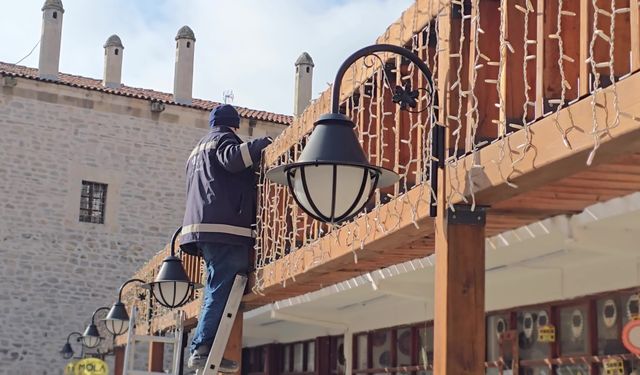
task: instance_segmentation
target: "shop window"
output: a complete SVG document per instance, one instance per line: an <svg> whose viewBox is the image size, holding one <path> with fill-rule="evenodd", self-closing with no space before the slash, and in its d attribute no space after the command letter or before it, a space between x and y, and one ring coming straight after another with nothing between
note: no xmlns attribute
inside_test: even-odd
<svg viewBox="0 0 640 375"><path fill-rule="evenodd" d="M391 330L379 330L371 333L372 359L372 367L377 369L391 367L393 366L391 350Z"/></svg>
<svg viewBox="0 0 640 375"><path fill-rule="evenodd" d="M590 367L586 364L574 364L572 365L565 365L559 366L556 370L557 375L590 375Z"/></svg>
<svg viewBox="0 0 640 375"><path fill-rule="evenodd" d="M624 293L622 296L622 307L624 310L622 318L622 324L623 326L635 317L640 317L640 292L635 292L633 293Z"/></svg>
<svg viewBox="0 0 640 375"><path fill-rule="evenodd" d="M361 334L357 336L357 342L356 340L357 346L357 369L368 369L368 352L367 348L368 344L368 339L367 334Z"/></svg>
<svg viewBox="0 0 640 375"><path fill-rule="evenodd" d="M283 348L283 357L282 368L284 373L290 372L292 371L291 364L291 346L286 344Z"/></svg>
<svg viewBox="0 0 640 375"><path fill-rule="evenodd" d="M397 356L397 366L408 366L413 365L411 356L412 342L412 329L408 327L404 327L397 330L396 350Z"/></svg>
<svg viewBox="0 0 640 375"><path fill-rule="evenodd" d="M622 315L624 315L623 302L624 299L617 296L601 298L597 302L597 321L598 343L598 355L622 354L626 352L621 340L620 336L622 324Z"/></svg>
<svg viewBox="0 0 640 375"><path fill-rule="evenodd" d="M427 326L425 327L420 327L418 331L418 335L419 353L418 359L419 365L424 366L429 366L433 364L433 326ZM423 371L418 372L419 375L428 375L432 374L432 371Z"/></svg>
<svg viewBox="0 0 640 375"><path fill-rule="evenodd" d="M581 355L589 354L589 320L588 309L585 305L560 308L560 330L559 334L560 346L560 353L562 356Z"/></svg>
<svg viewBox="0 0 640 375"><path fill-rule="evenodd" d="M538 366L534 367L525 367L521 368L520 374L527 375L551 375L552 373L548 366ZM586 374L582 374L584 375L588 375L588 373Z"/></svg>
<svg viewBox="0 0 640 375"><path fill-rule="evenodd" d="M315 341L307 341L305 342L299 342L283 345L282 350L282 373L313 373L315 366Z"/></svg>
<svg viewBox="0 0 640 375"><path fill-rule="evenodd" d="M509 324L509 314L502 314L488 317L486 324L486 345L487 361L497 361L502 355L499 341L500 335L510 329Z"/></svg>
<svg viewBox="0 0 640 375"><path fill-rule="evenodd" d="M538 341L538 327L549 323L548 317L550 313L542 308L535 310L526 310L517 312L517 323L518 341L519 355L520 359L540 359L547 358L550 354L550 344L546 342L542 342Z"/></svg>
<svg viewBox="0 0 640 375"><path fill-rule="evenodd" d="M305 371L308 372L314 372L315 370L315 341L311 341L306 343L306 367Z"/></svg>
<svg viewBox="0 0 640 375"><path fill-rule="evenodd" d="M344 340L343 336L331 337L331 369L333 374L345 374L345 367L344 344Z"/></svg>
<svg viewBox="0 0 640 375"><path fill-rule="evenodd" d="M293 347L293 372L303 372L304 370L304 344L302 343L296 343Z"/></svg>

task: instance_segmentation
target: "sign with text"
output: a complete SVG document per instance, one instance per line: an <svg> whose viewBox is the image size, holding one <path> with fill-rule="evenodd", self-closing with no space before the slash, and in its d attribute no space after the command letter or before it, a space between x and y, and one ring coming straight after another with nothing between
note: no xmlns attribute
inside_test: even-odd
<svg viewBox="0 0 640 375"><path fill-rule="evenodd" d="M622 340L625 347L628 350L633 354L640 355L640 320L632 320L625 325L622 332Z"/></svg>
<svg viewBox="0 0 640 375"><path fill-rule="evenodd" d="M546 325L538 328L538 342L555 342L556 334L555 326L551 325Z"/></svg>
<svg viewBox="0 0 640 375"><path fill-rule="evenodd" d="M108 375L109 371L108 366L105 362L97 358L86 358L79 361L75 364L75 375Z"/></svg>

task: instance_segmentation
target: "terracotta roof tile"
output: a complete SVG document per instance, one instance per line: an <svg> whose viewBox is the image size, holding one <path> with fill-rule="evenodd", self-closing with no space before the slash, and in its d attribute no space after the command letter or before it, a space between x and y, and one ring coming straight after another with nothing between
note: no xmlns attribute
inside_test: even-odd
<svg viewBox="0 0 640 375"><path fill-rule="evenodd" d="M0 76L12 76L60 84L92 90L118 95L157 101L168 104L189 107L208 111L220 105L222 103L194 98L191 105L180 104L173 101L172 94L157 91L149 89L137 88L124 85L118 88L108 88L103 86L101 80L63 73L59 73L59 80L55 81L39 78L37 69L24 66L0 62ZM240 116L246 118L273 122L281 124L290 125L293 120L292 116L235 106L238 111Z"/></svg>

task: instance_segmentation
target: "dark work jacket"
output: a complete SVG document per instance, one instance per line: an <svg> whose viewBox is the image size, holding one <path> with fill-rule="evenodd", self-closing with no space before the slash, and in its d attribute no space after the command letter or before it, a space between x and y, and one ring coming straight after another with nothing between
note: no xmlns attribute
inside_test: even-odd
<svg viewBox="0 0 640 375"><path fill-rule="evenodd" d="M245 143L229 128L215 125L192 151L186 164L186 208L180 240L182 250L193 255L199 255L196 244L200 242L216 242L252 246L254 242L254 230L256 219L256 170L261 158L261 151L272 142L269 138L261 138Z"/></svg>

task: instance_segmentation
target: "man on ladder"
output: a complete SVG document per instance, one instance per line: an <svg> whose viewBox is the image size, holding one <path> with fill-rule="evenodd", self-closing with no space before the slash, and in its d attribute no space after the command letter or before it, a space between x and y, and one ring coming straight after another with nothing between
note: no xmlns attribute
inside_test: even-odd
<svg viewBox="0 0 640 375"><path fill-rule="evenodd" d="M209 122L211 129L192 151L188 159L186 169L187 192L186 207L180 241L182 250L189 254L203 256L207 270L207 277L200 316L190 348L191 355L188 361L189 368L196 369L204 367L218 329L236 274L246 274L249 267L249 252L254 243L253 228L256 218L256 169L259 165L263 149L273 141L269 138L260 138L245 143L235 134L240 124L239 115L233 106L225 104L217 107L211 111ZM218 367L218 372L236 372L239 367L237 363L223 358Z"/></svg>

